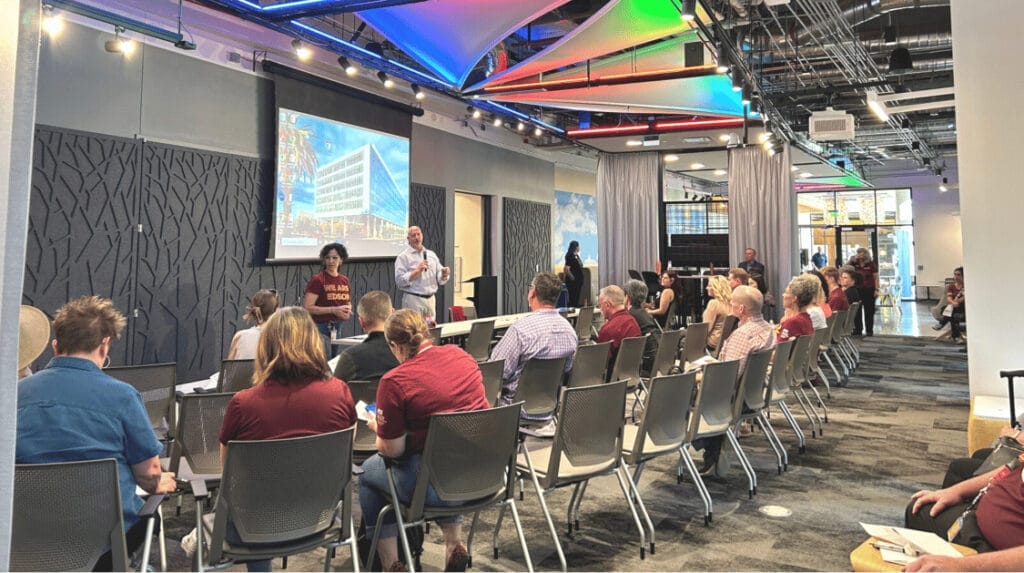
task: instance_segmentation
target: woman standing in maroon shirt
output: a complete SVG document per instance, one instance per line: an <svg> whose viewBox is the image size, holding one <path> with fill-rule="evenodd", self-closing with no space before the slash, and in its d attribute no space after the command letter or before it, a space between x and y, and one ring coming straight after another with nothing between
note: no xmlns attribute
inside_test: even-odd
<svg viewBox="0 0 1024 573"><path fill-rule="evenodd" d="M348 278L340 273L340 269L348 257L347 248L339 243L329 243L320 250L319 258L322 264L322 271L313 276L308 282L305 291L303 306L312 316L320 335L325 339L325 351L329 357L334 357L334 349L330 342L332 328L336 331L340 330L342 321L347 320L351 315L352 311L350 286Z"/></svg>
<svg viewBox="0 0 1024 573"><path fill-rule="evenodd" d="M865 247L861 247L856 250L856 254L848 263L853 266L860 278L858 289L862 306L863 318L859 314L855 318L854 334L859 335L862 331L862 325L865 336L873 336L874 317L879 271L877 263L872 260L870 252Z"/></svg>

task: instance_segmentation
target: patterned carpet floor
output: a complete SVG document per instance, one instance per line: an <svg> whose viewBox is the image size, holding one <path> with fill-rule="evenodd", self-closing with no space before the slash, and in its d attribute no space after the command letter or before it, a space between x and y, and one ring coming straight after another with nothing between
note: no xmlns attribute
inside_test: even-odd
<svg viewBox="0 0 1024 573"><path fill-rule="evenodd" d="M913 491L937 486L949 460L966 454L966 427L969 405L965 348L925 338L878 336L858 341L863 360L846 387L832 390L829 420L821 437L811 438L806 419L797 407L791 407L808 436L805 454L798 454L795 437L779 414L771 416L777 431L789 448L789 471L777 475L774 456L760 431L740 439L758 474L758 495L748 500L746 476L735 462L726 477L705 480L714 502L714 520L710 527L703 526L703 505L691 481L676 482L676 457L664 457L647 465L639 489L655 524L658 552L640 560L639 538L616 480L610 476L591 482L582 505L580 531L568 538L564 523L571 489L558 490L547 497L571 571L758 571L849 570L849 552L866 538L857 522L901 524L905 504ZM473 550L475 571L520 571L526 569L511 520L506 518L499 536L500 556L493 559L490 542L497 511L482 514ZM559 563L535 493L529 485L519 508L535 569L558 570ZM176 542L193 526L194 518L187 498L182 516L166 511L171 570L188 570L191 566ZM443 544L436 526L427 537L422 563L427 571L444 569ZM322 550L289 559L288 571L323 570ZM333 563L334 570L352 570L347 551L340 551ZM760 511L766 506L784 507L787 517L774 517ZM244 564L230 570L245 570Z"/></svg>

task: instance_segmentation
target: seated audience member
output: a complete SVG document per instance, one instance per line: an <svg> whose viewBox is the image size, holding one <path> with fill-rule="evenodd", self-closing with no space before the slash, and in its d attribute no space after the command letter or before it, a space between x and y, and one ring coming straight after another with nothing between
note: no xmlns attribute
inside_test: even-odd
<svg viewBox="0 0 1024 573"><path fill-rule="evenodd" d="M953 341L958 342L963 342L964 338L962 334L962 325L965 319L965 289L963 286L963 268L959 267L954 271L954 275L958 277L960 282L952 285L948 288L946 297L948 305L944 308L943 320L937 325L938 329L942 328L947 321L950 326L950 335Z"/></svg>
<svg viewBox="0 0 1024 573"><path fill-rule="evenodd" d="M846 265L839 269L839 283L843 290L849 304L856 302L860 302L860 293L858 288L859 274L852 266ZM855 331L854 334L860 334Z"/></svg>
<svg viewBox="0 0 1024 573"><path fill-rule="evenodd" d="M924 490L914 493L905 513L905 527L932 532L946 539L952 528L958 528L952 541L976 549L979 555L948 561L934 556L924 557L908 565L906 571L969 571L1020 570L1024 565L1024 522L1021 518L1021 509L1024 505L1024 486L1021 473L1024 466L1018 465L1015 470L1004 471L1005 466L960 482L936 491Z"/></svg>
<svg viewBox="0 0 1024 573"><path fill-rule="evenodd" d="M821 269L822 274L826 281L828 287L827 304L833 311L848 310L850 305L844 292L839 283L840 274L837 268L829 265Z"/></svg>
<svg viewBox="0 0 1024 573"><path fill-rule="evenodd" d="M777 341L781 342L801 336L813 334L814 328L811 317L807 314L807 309L812 303L820 285L813 277L802 275L793 278L783 293L783 306L785 310L785 316L779 326Z"/></svg>
<svg viewBox="0 0 1024 573"><path fill-rule="evenodd" d="M322 348L320 334L308 311L298 307L286 307L276 312L266 321L257 347L254 368L254 385L235 394L227 407L219 436L222 463L226 454L228 442L235 440L265 440L291 438L325 433L347 429L357 421L352 395L346 384L331 375ZM270 571L270 560L247 562L248 571ZM229 528L227 539L237 538L233 528Z"/></svg>
<svg viewBox="0 0 1024 573"><path fill-rule="evenodd" d="M32 374L30 366L44 351L50 338L50 322L47 316L39 308L21 304L19 316L18 380L24 378Z"/></svg>
<svg viewBox="0 0 1024 573"><path fill-rule="evenodd" d="M101 369L109 355L111 342L118 337L127 322L110 300L90 295L68 302L57 313L53 323L54 337L52 348L55 356L43 370L25 378L18 383L17 414L16 464L55 463L113 458L117 461L121 500L128 552L133 553L145 540L146 523L137 517L144 503L135 492L137 486L150 493L169 493L176 489L173 473L162 472L158 457L163 449L152 428L140 394L132 387L105 374ZM112 570L112 558L108 551L97 563L96 570Z"/></svg>
<svg viewBox="0 0 1024 573"><path fill-rule="evenodd" d="M817 277L808 272L801 275L813 281L818 282L812 302L806 310L812 320L812 324L815 329L820 329L827 328L827 319L831 314L831 309L826 303L826 296Z"/></svg>
<svg viewBox="0 0 1024 573"><path fill-rule="evenodd" d="M722 361L739 360L738 374L742 376L748 356L752 353L776 347L776 338L772 325L764 320L762 312L763 296L756 287L741 286L732 292L730 305L732 314L738 317L739 323L729 338L722 343L722 347L718 360ZM695 449L703 449L704 464L701 470L702 475L709 475L715 471L719 460L724 436L695 440L693 445Z"/></svg>
<svg viewBox="0 0 1024 573"><path fill-rule="evenodd" d="M279 305L279 298L276 290L263 289L254 293L242 319L255 323L252 327L236 332L229 347L227 359L254 359L258 342L263 324L277 309Z"/></svg>
<svg viewBox="0 0 1024 573"><path fill-rule="evenodd" d="M725 319L730 313L730 307L732 292L727 279L719 275L709 277L706 289L709 300L702 316L702 321L709 324L709 331L707 345L709 349L714 350L718 345L721 337Z"/></svg>
<svg viewBox="0 0 1024 573"><path fill-rule="evenodd" d="M357 306L358 320L363 331L368 336L362 343L349 347L340 354L335 374L344 381L378 381L388 371L399 364L388 346L384 333L384 323L393 311L392 303L388 294L382 291L372 291L362 296Z"/></svg>
<svg viewBox="0 0 1024 573"><path fill-rule="evenodd" d="M635 279L631 279L623 286L629 303L629 313L636 320L642 335L648 336L644 351L641 374L645 376L649 375L658 349L659 342L657 335L661 332L653 317L641 307L647 296L648 289L645 283Z"/></svg>
<svg viewBox="0 0 1024 573"><path fill-rule="evenodd" d="M961 296L964 286L964 282L963 267L958 267L953 271L954 277L954 282L947 286L945 292L943 299L938 302L932 309L932 314L938 323L932 327L935 330L941 330L944 326L950 322L950 317L943 313L948 305L954 305Z"/></svg>
<svg viewBox="0 0 1024 573"><path fill-rule="evenodd" d="M749 274L743 268L733 268L728 273L727 278L730 289L733 290L739 286L749 285L748 284L751 278Z"/></svg>
<svg viewBox="0 0 1024 573"><path fill-rule="evenodd" d="M385 336L400 365L383 376L378 389L376 418L369 421L368 425L377 435L376 445L379 452L365 462L359 484L359 499L368 538L372 538L380 509L391 502L383 455L393 459L392 468L399 497L405 500L411 499L431 416L438 413L483 410L489 407L477 361L456 345L433 346L426 323L417 310L403 309L393 313L385 324ZM464 571L470 557L462 542L461 516L438 519L444 534L446 550L446 571ZM397 531L392 513L381 526L378 554L386 571L406 570L398 560ZM428 487L426 497L427 505L441 505L440 500L432 488Z"/></svg>
<svg viewBox="0 0 1024 573"><path fill-rule="evenodd" d="M598 333L597 342L600 343L611 341L608 372L610 376L622 339L642 336L641 331L637 322L625 307L626 301L624 292L619 286L611 285L603 288L599 293L598 302L599 308L605 321Z"/></svg>
<svg viewBox="0 0 1024 573"><path fill-rule="evenodd" d="M642 304L648 313L655 317L659 325L667 329L672 323L673 317L669 316L672 302L676 302L677 309L682 302L682 287L681 282L676 273L672 271L667 271L661 274L660 283L662 289L658 297L658 302L657 306L646 303Z"/></svg>
<svg viewBox="0 0 1024 573"><path fill-rule="evenodd" d="M566 358L565 373L571 369L575 352L578 346L578 338L574 326L559 314L555 307L561 288L561 281L553 273L537 273L528 290L527 299L532 314L513 323L492 351L490 360L504 360L503 379L499 404L510 404L514 401L522 372L527 362L533 358L547 359L556 358ZM524 419L547 422L552 418L553 412L538 418L532 418L523 413ZM554 427L552 422L550 429L553 435Z"/></svg>

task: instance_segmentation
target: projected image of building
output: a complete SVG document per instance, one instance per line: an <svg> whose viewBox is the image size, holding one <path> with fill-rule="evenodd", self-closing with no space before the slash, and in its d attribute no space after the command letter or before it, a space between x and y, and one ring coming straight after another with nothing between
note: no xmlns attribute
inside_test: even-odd
<svg viewBox="0 0 1024 573"><path fill-rule="evenodd" d="M373 144L367 144L336 160L321 166L317 170L314 201L315 215L320 232L327 237L344 237L348 239L401 239L405 238L408 207L408 189L400 189L384 160Z"/></svg>

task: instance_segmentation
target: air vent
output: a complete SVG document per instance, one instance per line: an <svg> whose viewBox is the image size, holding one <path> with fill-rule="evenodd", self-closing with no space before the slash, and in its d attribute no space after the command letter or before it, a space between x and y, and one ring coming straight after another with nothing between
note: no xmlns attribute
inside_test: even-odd
<svg viewBox="0 0 1024 573"><path fill-rule="evenodd" d="M847 113L828 108L826 111L813 113L809 119L809 137L816 141L837 141L854 139L855 133L855 120L853 116Z"/></svg>

